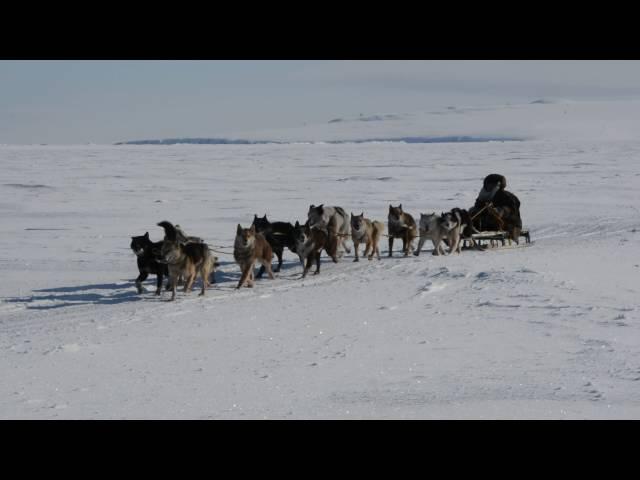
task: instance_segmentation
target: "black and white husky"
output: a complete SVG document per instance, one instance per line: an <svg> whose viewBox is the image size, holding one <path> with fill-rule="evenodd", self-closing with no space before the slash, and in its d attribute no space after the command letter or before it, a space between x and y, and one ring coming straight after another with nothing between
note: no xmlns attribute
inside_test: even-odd
<svg viewBox="0 0 640 480"><path fill-rule="evenodd" d="M439 223L442 229L445 233L445 237L449 246L449 252L450 254L455 252L460 253L461 249L461 233L463 226L461 216L458 211L451 211L453 212L442 213L440 219Z"/></svg>
<svg viewBox="0 0 640 480"><path fill-rule="evenodd" d="M439 217L436 213L426 214L421 214L419 225L420 240L414 255L418 256L426 240L431 239L434 246L433 255L446 255L441 243L446 242L449 246L449 253L455 252L460 253L461 245L461 231L467 226L462 221L461 214L457 211L450 211L452 212L442 213Z"/></svg>

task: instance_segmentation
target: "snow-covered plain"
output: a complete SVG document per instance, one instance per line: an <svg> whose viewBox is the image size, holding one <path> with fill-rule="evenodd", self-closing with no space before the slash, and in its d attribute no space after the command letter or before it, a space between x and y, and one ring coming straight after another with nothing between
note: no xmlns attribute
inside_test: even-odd
<svg viewBox="0 0 640 480"><path fill-rule="evenodd" d="M640 418L640 210L640 140L613 138L608 133L588 139L572 137L569 124L567 137L514 142L418 144L393 143L225 146L0 146L3 171L0 187L0 268L0 418L272 418ZM298 258L287 251L283 268L274 281L264 278L253 289L233 290L240 276L232 256L219 254L218 284L203 297L179 292L176 303L154 296L155 275L144 282L150 293L137 295L133 281L138 273L129 238L149 231L152 240L162 239L161 219L179 223L188 234L202 236L213 247L230 253L237 223L248 226L256 213L274 220L304 221L309 204L337 205L385 222L389 203L401 203L410 214L471 207L487 173L502 173L522 203L522 217L534 240L530 246L448 256L388 257L386 237L381 243L382 260L353 262L353 253L335 265L324 257L321 274L301 280Z"/></svg>

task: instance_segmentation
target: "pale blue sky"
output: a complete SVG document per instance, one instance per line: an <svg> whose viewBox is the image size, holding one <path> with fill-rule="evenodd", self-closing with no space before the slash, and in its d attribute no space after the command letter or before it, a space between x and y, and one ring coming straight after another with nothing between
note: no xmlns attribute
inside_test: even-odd
<svg viewBox="0 0 640 480"><path fill-rule="evenodd" d="M0 61L0 143L110 143L126 140L177 137L214 137L236 132L298 126L304 123L324 122L337 117L364 114L414 112L451 105L480 105L492 103L527 102L543 97L581 99L627 98L640 96L640 61L205 61Z"/></svg>

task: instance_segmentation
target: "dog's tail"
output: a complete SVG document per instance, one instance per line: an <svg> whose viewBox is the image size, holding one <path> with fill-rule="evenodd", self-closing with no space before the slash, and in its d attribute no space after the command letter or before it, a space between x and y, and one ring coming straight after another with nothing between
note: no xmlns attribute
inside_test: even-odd
<svg viewBox="0 0 640 480"><path fill-rule="evenodd" d="M171 241L175 242L177 238L177 233L176 229L170 222L166 221L163 221L156 224L161 227L165 229L165 235L168 240Z"/></svg>

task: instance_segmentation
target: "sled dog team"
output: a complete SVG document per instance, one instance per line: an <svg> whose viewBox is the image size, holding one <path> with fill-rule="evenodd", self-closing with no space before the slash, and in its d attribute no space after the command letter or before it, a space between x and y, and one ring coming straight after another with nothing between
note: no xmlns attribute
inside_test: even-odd
<svg viewBox="0 0 640 480"><path fill-rule="evenodd" d="M302 278L306 276L315 261L316 267L314 274L320 273L320 256L323 249L336 264L344 252L351 253L347 242L350 236L354 246L355 262L359 261L360 244L366 245L363 254L371 261L374 255L380 260L379 241L384 234L389 239L389 258L393 253L394 238L402 239L402 251L406 258L413 248L413 241L419 236L418 247L413 253L418 257L427 239L431 239L434 247L432 255L445 255L443 243L449 247L449 253L460 253L462 238L478 249L472 236L480 230L501 230L517 243L522 230L519 199L513 193L506 190L506 178L499 174L489 174L485 178L475 203L469 210L457 208L442 214L421 214L418 225L411 215L403 211L402 204L397 207L389 205L388 220L388 234L384 233L384 223L364 218L364 213L348 217L344 209L338 206L310 205L306 223L270 222L265 214L261 219L256 214L250 228L237 227L233 255L241 270L241 278L236 288L254 286L254 264L261 263L257 278L267 272L270 278L274 278L271 264L274 252L278 258L277 273L282 265L282 255L285 247L298 255L303 268ZM166 220L157 224L165 230L165 240L153 243L147 231L144 236L132 237L131 248L136 255L139 273L135 283L139 294L143 291L142 283L150 273L157 275L156 296L161 294L163 277L168 276L167 288L172 290L171 300L175 299L177 284L184 281L184 291L188 292L199 274L202 280L202 289L200 295L204 295L206 287L215 282L215 270L217 258L201 238L186 235L179 225L174 225Z"/></svg>
<svg viewBox="0 0 640 480"><path fill-rule="evenodd" d="M402 239L402 252L406 258L413 249L413 242L419 236L418 248L412 253L418 256L426 240L431 239L434 247L432 255L444 255L443 242L449 246L449 253L460 253L462 237L472 241L471 235L474 231L468 211L456 208L443 214L421 214L418 225L411 214L403 211L402 204L396 207L389 205L387 236L382 222L365 218L363 213L348 217L343 207L322 205L310 205L306 223L270 222L265 215L261 217L255 216L250 228L237 227L233 255L241 270L241 277L236 288L254 286L254 267L257 261L261 266L255 278L261 278L265 271L272 280L274 271L280 271L284 247L298 255L303 268L302 278L306 277L314 262L316 266L315 274L320 273L320 257L323 249L335 264L345 253L352 253L346 241L351 240L354 248L354 262L359 262L359 247L364 244L363 256L371 260L375 257L380 260L379 241L384 234L389 238L388 257L392 257L394 238ZM156 296L161 294L163 277L168 276L167 290L172 290L171 300L175 300L177 285L183 281L185 293L190 291L198 275L203 280L200 295L204 295L206 288L215 282L215 269L218 259L200 237L187 236L179 226L165 220L157 224L165 230L165 238L160 242L151 242L148 231L142 236L132 237L131 248L137 256L139 275L135 282L139 294L143 292L142 283L151 273L157 275ZM278 259L277 267L272 270L273 253Z"/></svg>

